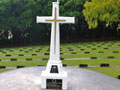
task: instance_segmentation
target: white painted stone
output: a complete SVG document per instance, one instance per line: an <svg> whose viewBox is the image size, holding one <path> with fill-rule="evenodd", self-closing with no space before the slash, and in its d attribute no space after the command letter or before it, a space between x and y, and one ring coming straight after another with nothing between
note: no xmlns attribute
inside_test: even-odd
<svg viewBox="0 0 120 90"><path fill-rule="evenodd" d="M59 31L60 33L59 28L60 30L59 24L62 23L74 23L75 19L74 21L74 17L64 17L59 16L59 2L53 2L53 7L52 9L53 13L52 11L52 16L45 17L41 17L37 16L37 23L50 23L52 24L51 31L51 38L50 53L50 60L48 62L46 70L42 72L41 77L41 87L42 89L46 89L46 80L49 79L62 79L63 83L62 81L62 88L63 90L67 90L67 76L68 78L67 72L63 70L62 64L60 58L60 35ZM58 68L58 73L50 73L52 65L56 65Z"/></svg>

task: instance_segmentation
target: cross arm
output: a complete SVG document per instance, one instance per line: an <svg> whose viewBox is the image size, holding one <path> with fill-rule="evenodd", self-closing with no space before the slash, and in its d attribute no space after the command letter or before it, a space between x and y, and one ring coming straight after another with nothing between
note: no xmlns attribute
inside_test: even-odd
<svg viewBox="0 0 120 90"><path fill-rule="evenodd" d="M75 17L59 17L58 19L62 20L66 20L64 21L59 23L75 23Z"/></svg>
<svg viewBox="0 0 120 90"><path fill-rule="evenodd" d="M48 20L53 18L51 17L45 17L41 16L39 17L38 15L36 19L37 23L52 23L49 21L45 21Z"/></svg>

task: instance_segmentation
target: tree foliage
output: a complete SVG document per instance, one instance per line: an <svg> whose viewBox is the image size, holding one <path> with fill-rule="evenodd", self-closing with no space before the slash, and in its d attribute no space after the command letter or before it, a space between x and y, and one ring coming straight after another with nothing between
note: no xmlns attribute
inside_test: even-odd
<svg viewBox="0 0 120 90"><path fill-rule="evenodd" d="M36 42L45 42L49 41L50 37L50 28L51 30L50 24L37 24L36 21L36 16L51 16L52 14L52 2L57 1L55 0L0 0L0 40L0 44L3 43L13 43L20 44L18 43ZM76 20L75 24L68 24L66 25L62 24L61 31L60 31L62 36L61 39L61 40L65 40L78 39L78 38L91 35L91 36L94 34L88 34L90 33L88 30L88 26L86 22L82 12L84 8L84 3L87 1L88 4L90 0L59 0L60 2L60 15L63 16L74 16ZM105 18L109 16L110 15L106 15ZM88 20L90 21L88 17L86 20ZM87 17L87 11L85 14L86 14ZM87 10L86 8L85 12ZM87 5L86 3L85 6ZM88 6L90 7L89 4Z"/></svg>
<svg viewBox="0 0 120 90"><path fill-rule="evenodd" d="M84 17L85 15L85 20L86 20L88 24L90 29L92 28L96 28L98 26L99 22L106 22L106 24L108 24L112 26L113 23L116 23L120 21L120 0L93 0L89 2L87 0L86 3L84 5L85 9L83 11Z"/></svg>

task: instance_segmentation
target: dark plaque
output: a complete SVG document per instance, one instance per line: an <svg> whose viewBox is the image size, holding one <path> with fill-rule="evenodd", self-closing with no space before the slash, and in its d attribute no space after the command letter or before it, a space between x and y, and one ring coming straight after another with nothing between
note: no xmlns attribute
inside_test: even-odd
<svg viewBox="0 0 120 90"><path fill-rule="evenodd" d="M47 84L46 82L47 86L46 84L47 88L48 89L62 89L62 79L47 79Z"/></svg>
<svg viewBox="0 0 120 90"><path fill-rule="evenodd" d="M58 69L57 65L52 65L50 73L58 73Z"/></svg>

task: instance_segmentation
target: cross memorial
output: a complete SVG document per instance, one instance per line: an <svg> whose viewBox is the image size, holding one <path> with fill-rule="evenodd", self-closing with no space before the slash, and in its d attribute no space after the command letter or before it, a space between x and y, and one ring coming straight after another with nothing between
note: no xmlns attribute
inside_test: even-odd
<svg viewBox="0 0 120 90"><path fill-rule="evenodd" d="M59 28L60 28L59 25L61 23L73 23L75 22L74 18L75 19L74 17L67 17L59 16L59 1L55 2L53 2L52 12L52 16L45 17L41 16L42 17L37 16L37 23L50 23L52 24L51 31L51 41L50 45L51 43L50 48L50 58L48 62L47 67L45 71L42 71L41 78L42 82L41 80L41 88L44 89L60 89L67 90L67 76L68 78L67 72L63 70L62 64L60 58L60 35L59 31L60 33Z"/></svg>

